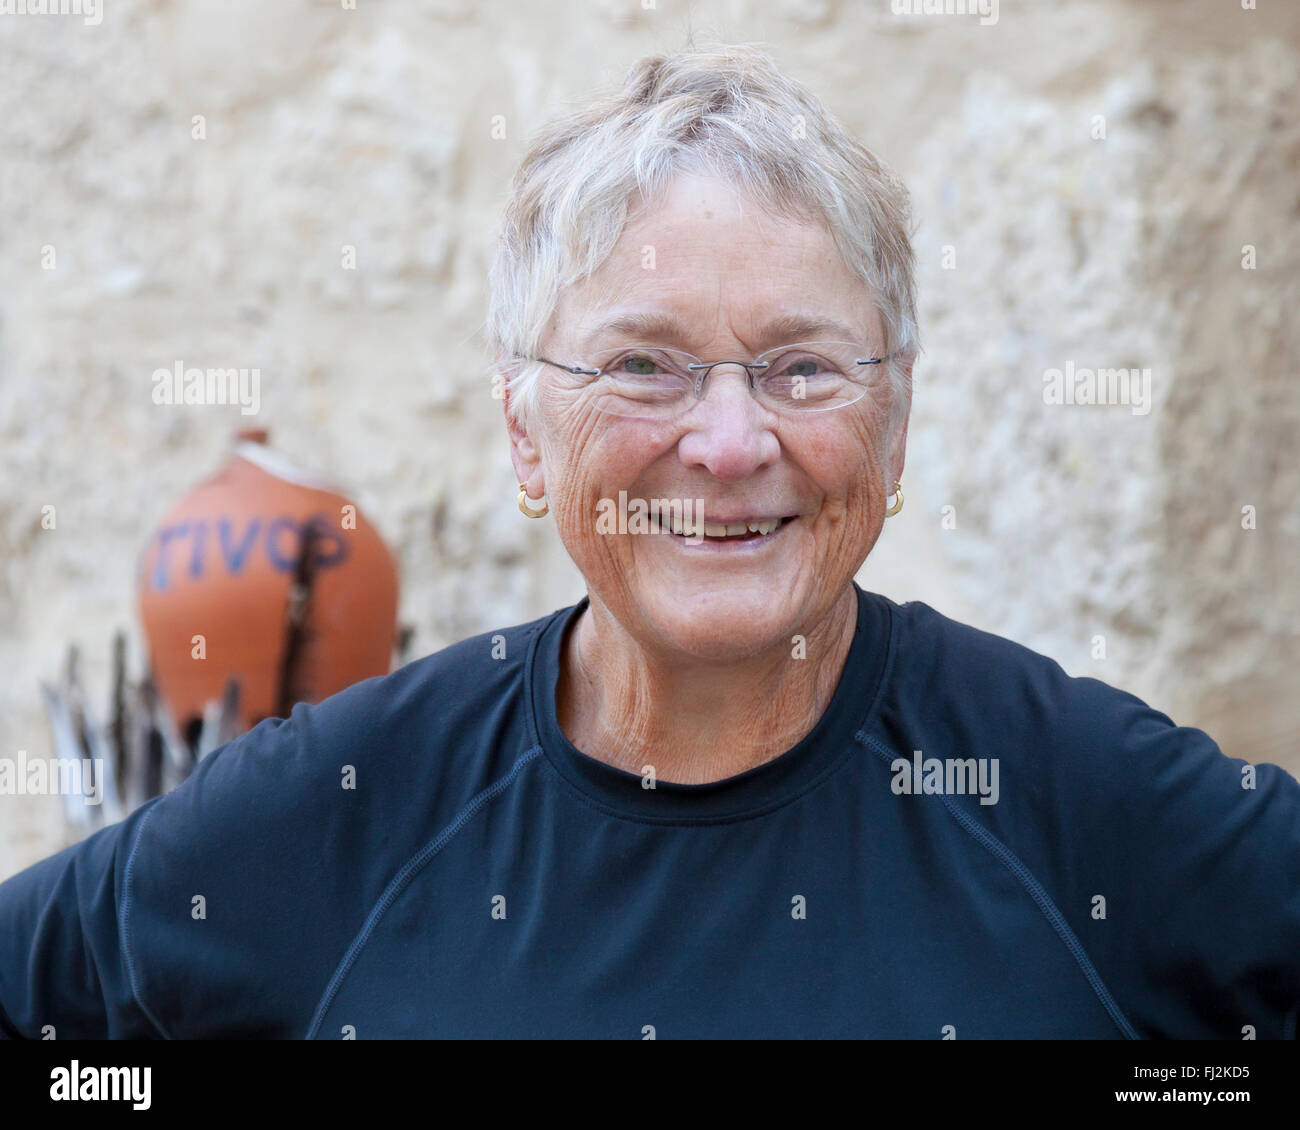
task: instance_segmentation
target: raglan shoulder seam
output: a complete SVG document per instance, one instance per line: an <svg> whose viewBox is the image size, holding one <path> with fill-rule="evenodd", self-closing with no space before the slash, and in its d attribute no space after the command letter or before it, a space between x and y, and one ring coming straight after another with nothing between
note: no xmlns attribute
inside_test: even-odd
<svg viewBox="0 0 1300 1130"><path fill-rule="evenodd" d="M1006 868L1024 888L1073 958L1107 1013L1126 1039L1135 1040L1140 1038L1101 977L1082 944L1045 888L1016 854L997 837L984 828L958 807L951 795L941 794L939 798L956 823ZM857 733L856 739L879 757L892 764L897 755L876 737L864 730Z"/></svg>
<svg viewBox="0 0 1300 1130"><path fill-rule="evenodd" d="M491 801L503 794L518 778L523 768L541 756L541 744L535 744L518 757L506 774L471 798L438 834L405 862L381 894L332 975L315 1009L304 1039L313 1039L343 982L386 911L420 870L427 864Z"/></svg>

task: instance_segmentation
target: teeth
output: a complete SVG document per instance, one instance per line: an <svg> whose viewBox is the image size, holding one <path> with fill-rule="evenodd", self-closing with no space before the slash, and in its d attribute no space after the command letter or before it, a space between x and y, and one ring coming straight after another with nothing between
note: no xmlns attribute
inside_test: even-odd
<svg viewBox="0 0 1300 1130"><path fill-rule="evenodd" d="M704 529L706 536L713 537L733 536L749 532L766 535L775 531L782 523L782 519L770 519L768 520L753 520L726 524L705 522Z"/></svg>
<svg viewBox="0 0 1300 1130"><path fill-rule="evenodd" d="M743 534L747 532L765 535L773 533L782 523L784 519L768 519L729 523L718 523L706 522L702 524L704 535L718 538ZM660 514L660 524L662 528L680 536L698 536L701 524L697 519L685 520L674 514Z"/></svg>
<svg viewBox="0 0 1300 1130"><path fill-rule="evenodd" d="M694 536L697 524L695 519L683 521L681 516L671 513L660 513L660 527L680 536Z"/></svg>

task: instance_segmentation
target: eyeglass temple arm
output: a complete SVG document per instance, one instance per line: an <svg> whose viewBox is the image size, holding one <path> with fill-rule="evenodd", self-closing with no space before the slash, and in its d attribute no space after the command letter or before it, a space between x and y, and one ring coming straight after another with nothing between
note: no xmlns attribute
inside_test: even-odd
<svg viewBox="0 0 1300 1130"><path fill-rule="evenodd" d="M600 370L594 369L584 368L580 366L573 366L555 362L543 357L538 357L531 359L543 363L549 364L574 374L585 375L600 375ZM530 358L515 358L516 361L530 360Z"/></svg>
<svg viewBox="0 0 1300 1130"><path fill-rule="evenodd" d="M748 371L754 368L764 369L768 367L768 362L719 361L710 363L699 362L688 365L690 370L711 370L715 365L733 363L742 365ZM533 360L551 365L577 375L600 375L600 370L573 365L567 365L555 362L543 357L538 357ZM864 359L856 359L854 363L862 365L881 363L888 358L876 357ZM522 357L514 360L530 360Z"/></svg>

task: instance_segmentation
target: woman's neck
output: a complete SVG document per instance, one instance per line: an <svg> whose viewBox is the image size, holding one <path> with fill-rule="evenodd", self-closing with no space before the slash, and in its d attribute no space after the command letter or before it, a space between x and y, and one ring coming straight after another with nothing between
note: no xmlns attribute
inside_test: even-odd
<svg viewBox="0 0 1300 1130"><path fill-rule="evenodd" d="M788 640L737 665L722 665L648 650L593 600L569 632L562 658L557 700L559 726L582 753L637 775L651 765L657 780L694 784L724 779L763 764L794 746L813 729L831 700L850 651L857 622L857 595L851 583L825 616L801 633L806 639L796 659Z"/></svg>

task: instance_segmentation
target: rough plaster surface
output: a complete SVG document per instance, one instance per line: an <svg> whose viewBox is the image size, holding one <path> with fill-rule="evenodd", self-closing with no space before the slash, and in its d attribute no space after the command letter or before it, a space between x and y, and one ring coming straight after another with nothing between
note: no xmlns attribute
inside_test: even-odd
<svg viewBox="0 0 1300 1130"><path fill-rule="evenodd" d="M0 756L50 754L37 680L55 675L69 641L81 644L88 683L107 697L111 631L129 628L135 673L141 668L132 573L149 531L172 501L222 460L233 428L259 422L291 457L349 485L397 551L416 655L475 632L536 617L581 596L581 581L548 524L519 516L500 409L488 393L480 335L493 226L530 128L621 73L636 56L698 38L761 42L909 182L915 196L924 354L918 363L903 512L891 521L858 579L898 600L918 599L1140 695L1184 723L1205 726L1230 754L1300 768L1296 558L1300 228L1299 9L1279 4L1251 13L1208 0L1002 3L995 27L968 17L896 17L881 3L663 3L361 3L117 0L97 28L68 17L0 17L6 114L0 115L0 548ZM176 362L260 368L261 412L153 405L150 374ZM1043 404L1043 372L1066 365L1152 369L1153 409ZM81 836L64 824L57 800L0 797L0 877ZM1241 269L1242 245L1257 247L1257 270ZM341 268L342 245L356 247L357 270ZM45 504L57 506L57 529L40 528ZM1241 529L1242 506L1256 507L1257 529Z"/></svg>

